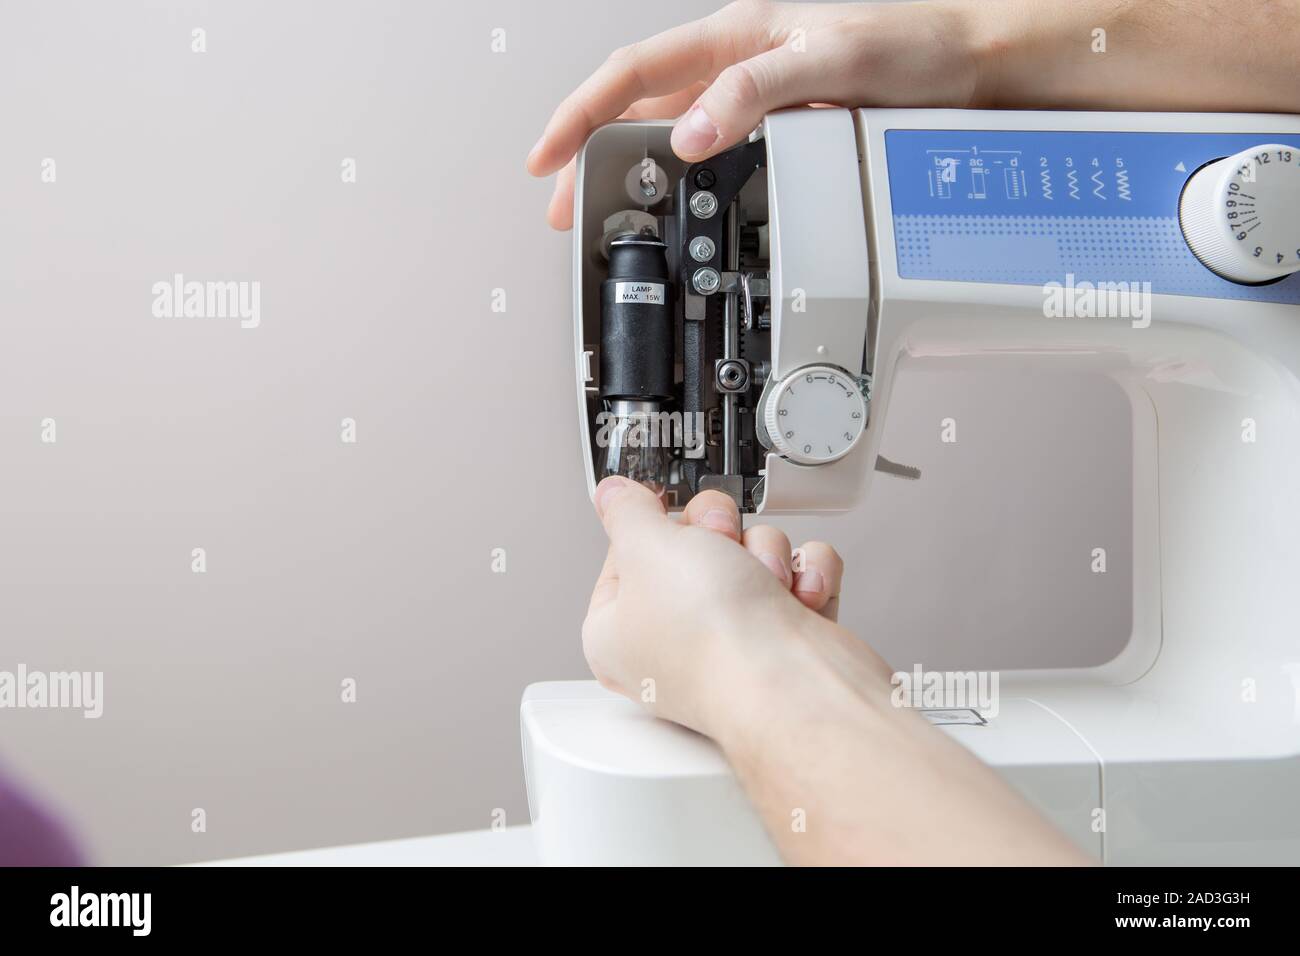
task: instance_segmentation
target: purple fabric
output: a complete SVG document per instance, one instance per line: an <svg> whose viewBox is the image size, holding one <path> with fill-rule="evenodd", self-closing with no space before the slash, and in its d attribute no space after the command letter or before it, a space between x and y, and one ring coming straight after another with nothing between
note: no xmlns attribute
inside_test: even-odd
<svg viewBox="0 0 1300 956"><path fill-rule="evenodd" d="M67 833L52 816L18 788L6 775L0 772L0 866L82 866L85 862L79 849Z"/></svg>

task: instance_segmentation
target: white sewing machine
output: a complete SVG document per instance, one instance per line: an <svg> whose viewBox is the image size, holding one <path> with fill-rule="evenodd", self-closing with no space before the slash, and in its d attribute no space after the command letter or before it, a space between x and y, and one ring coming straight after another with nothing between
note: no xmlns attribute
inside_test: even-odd
<svg viewBox="0 0 1300 956"><path fill-rule="evenodd" d="M772 114L746 145L689 168L671 154L668 122L621 122L596 131L578 161L573 281L580 423L590 491L606 470L661 484L675 508L705 487L730 493L746 513L851 510L881 471L910 478L909 469L878 456L895 380L911 371L1035 367L1109 377L1131 399L1134 624L1122 651L1098 666L1002 671L998 711L942 728L992 766L1083 848L1106 863L1300 863L1300 275L1300 118L1286 116L807 109ZM531 685L520 706L525 765L538 856L549 863L771 863L777 855L714 745L586 681ZM647 422L662 424L673 440L647 443Z"/></svg>

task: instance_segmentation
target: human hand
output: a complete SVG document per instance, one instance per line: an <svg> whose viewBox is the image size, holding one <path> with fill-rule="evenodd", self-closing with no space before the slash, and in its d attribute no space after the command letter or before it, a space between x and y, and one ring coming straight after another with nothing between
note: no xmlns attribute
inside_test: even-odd
<svg viewBox="0 0 1300 956"><path fill-rule="evenodd" d="M584 652L600 683L646 705L654 713L714 738L732 766L783 858L792 863L1060 864L1086 862L1085 857L970 752L909 710L892 705L890 669L868 645L831 621L843 565L829 545L804 544L804 576L790 574L790 542L783 532L768 526L742 527L732 499L712 490L694 496L677 522L667 516L658 495L624 477L610 477L597 486L596 507L611 541L609 554L594 591L583 631ZM790 826L792 807L817 823L802 832ZM822 578L822 587L808 589L813 572Z"/></svg>
<svg viewBox="0 0 1300 956"><path fill-rule="evenodd" d="M694 495L678 521L666 515L661 500L648 489L625 478L612 477L600 482L594 503L611 541L608 556L594 590L583 630L584 651L595 675L604 686L647 704L654 713L712 736L720 736L724 721L765 672L783 665L801 643L823 638L835 616L843 566L839 555L827 544L810 541L799 548L798 571L792 567L792 547L785 533L774 527L760 524L741 531L740 515L732 499L717 490ZM861 644L885 674L883 663Z"/></svg>
<svg viewBox="0 0 1300 956"><path fill-rule="evenodd" d="M810 104L967 106L975 92L976 64L965 36L966 7L947 3L912 3L899 5L772 3L765 0L738 0L712 15L616 51L557 108L526 164L532 175L545 176L561 168L547 218L556 229L571 228L576 154L591 131L613 119L669 119L684 114L672 132L672 149L688 163L704 159L744 139L771 109Z"/></svg>
<svg viewBox="0 0 1300 956"><path fill-rule="evenodd" d="M672 134L672 148L684 161L698 162L743 140L771 110L801 105L1148 110L1300 111L1293 78L1300 67L1300 0L1245 5L1227 0L1004 0L813 4L739 0L711 15L614 51L556 110L526 163L530 174L544 176L560 170L547 218L555 229L571 228L576 154L592 130L614 119L678 119Z"/></svg>

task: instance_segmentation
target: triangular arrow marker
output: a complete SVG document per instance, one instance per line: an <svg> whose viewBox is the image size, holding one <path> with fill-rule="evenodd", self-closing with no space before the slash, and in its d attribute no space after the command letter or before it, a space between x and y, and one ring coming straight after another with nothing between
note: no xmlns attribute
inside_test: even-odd
<svg viewBox="0 0 1300 956"><path fill-rule="evenodd" d="M1186 168L1183 162L1180 161L1175 167L1175 171L1182 172L1186 172Z"/></svg>

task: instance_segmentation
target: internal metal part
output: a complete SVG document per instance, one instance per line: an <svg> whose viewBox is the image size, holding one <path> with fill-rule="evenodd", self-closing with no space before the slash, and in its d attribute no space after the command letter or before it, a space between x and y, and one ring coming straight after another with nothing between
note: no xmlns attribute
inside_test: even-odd
<svg viewBox="0 0 1300 956"><path fill-rule="evenodd" d="M704 415L707 439L703 454L683 454L683 478L693 493L710 488L731 495L743 513L755 510L754 489L761 479L764 452L755 439L755 399L760 381L754 377L754 364L770 360L770 332L759 329L757 320L769 298L767 262L758 256L759 244L752 238L767 221L766 144L757 139L688 168L676 188L678 266L684 291L682 314L682 413Z"/></svg>
<svg viewBox="0 0 1300 956"><path fill-rule="evenodd" d="M737 475L708 475L701 478L699 485L699 491L712 490L720 491L737 501L742 511L753 510L740 503L746 499L744 477Z"/></svg>
<svg viewBox="0 0 1300 956"><path fill-rule="evenodd" d="M629 155L614 168L616 198L604 210L602 239L590 262L601 274L601 339L584 343L593 367L588 390L595 475L622 474L663 490L665 502L683 504L702 490L715 489L730 495L744 513L755 510L766 455L756 436L757 396L771 367L771 333L761 316L770 313L769 265L758 237L769 219L765 143L755 139L701 163L686 165L667 155L662 163Z"/></svg>
<svg viewBox="0 0 1300 956"><path fill-rule="evenodd" d="M739 433L737 396L733 388L723 392L723 474L729 476L738 474L738 459ZM723 324L723 363L731 363L739 358L740 322L737 295L735 288L725 292ZM725 226L727 270L735 273L739 268L739 227L737 202L732 202L727 208ZM743 505L743 501L738 501L738 505Z"/></svg>
<svg viewBox="0 0 1300 956"><path fill-rule="evenodd" d="M711 191L701 190L692 196L689 205L692 214L698 219L710 219L716 214L719 204L717 197Z"/></svg>
<svg viewBox="0 0 1300 956"><path fill-rule="evenodd" d="M748 363L742 359L719 359L715 367L715 376L717 387L723 393L742 393L749 388L750 372Z"/></svg>
<svg viewBox="0 0 1300 956"><path fill-rule="evenodd" d="M752 280L748 273L742 273L740 277L740 285L743 309L742 320L745 330L753 327L753 300Z"/></svg>
<svg viewBox="0 0 1300 956"><path fill-rule="evenodd" d="M602 257L608 260L611 242L622 236L635 235L650 237L659 237L659 227L656 217L642 210L622 210L605 218L599 243L599 250Z"/></svg>
<svg viewBox="0 0 1300 956"><path fill-rule="evenodd" d="M710 267L701 267L692 276L692 285L695 291L702 295L711 295L717 292L721 285L721 277L717 271Z"/></svg>
<svg viewBox="0 0 1300 956"><path fill-rule="evenodd" d="M630 200L648 207L656 205L669 194L669 178L661 166L653 158L647 157L628 170L625 179L625 190Z"/></svg>
<svg viewBox="0 0 1300 956"><path fill-rule="evenodd" d="M712 259L716 251L714 244L708 237L700 236L692 240L689 247L689 251L692 258L699 262L707 262Z"/></svg>

